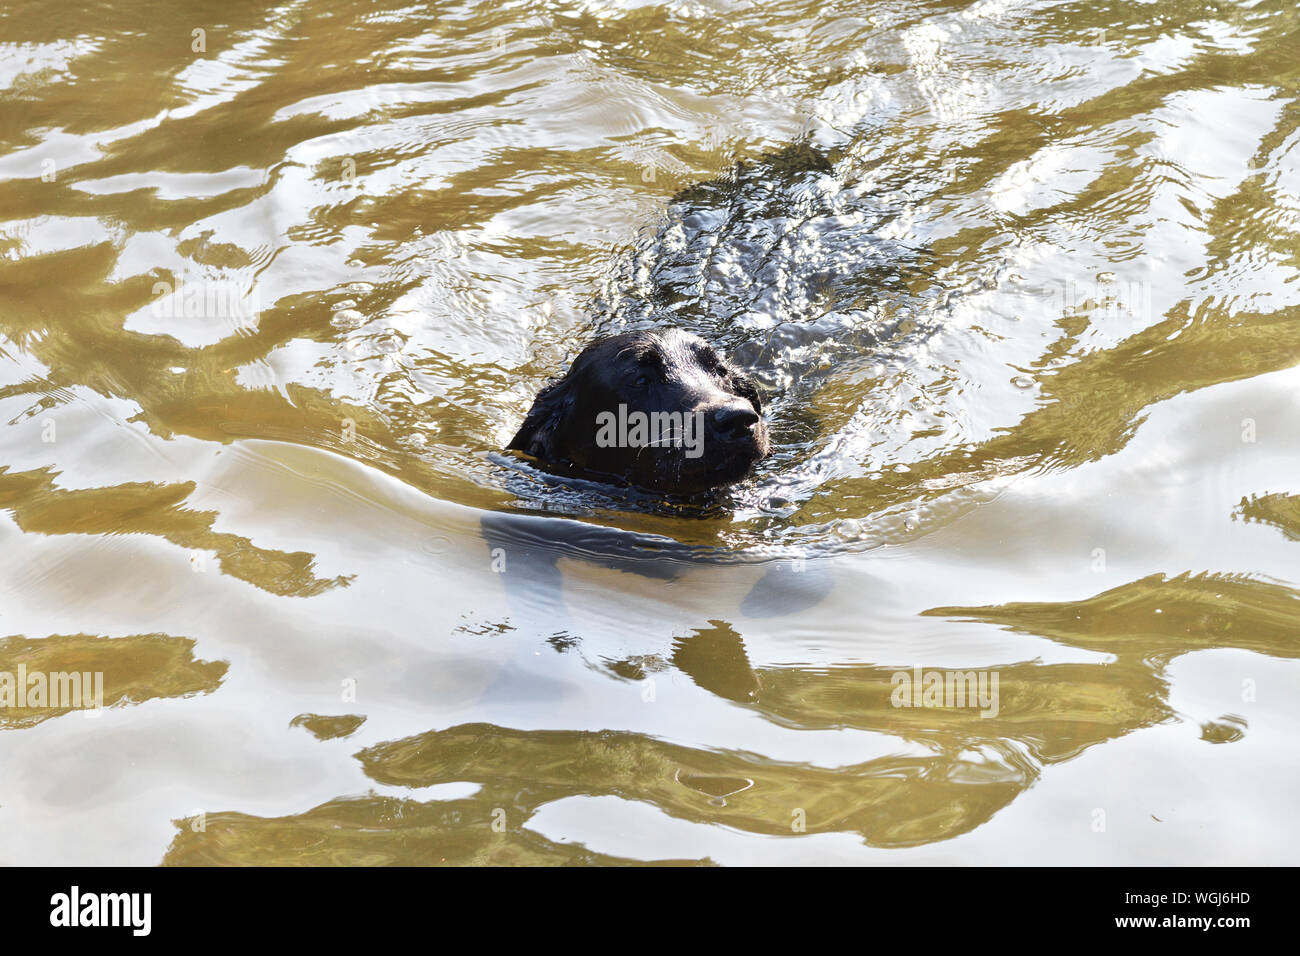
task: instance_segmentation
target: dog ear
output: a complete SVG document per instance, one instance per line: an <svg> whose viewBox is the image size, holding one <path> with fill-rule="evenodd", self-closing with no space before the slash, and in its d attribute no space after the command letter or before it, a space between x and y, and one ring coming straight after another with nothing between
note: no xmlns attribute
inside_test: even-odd
<svg viewBox="0 0 1300 956"><path fill-rule="evenodd" d="M753 406L756 412L761 415L763 411L762 400L756 385L751 378L732 368L728 373L727 380L728 386L733 393L748 400Z"/></svg>
<svg viewBox="0 0 1300 956"><path fill-rule="evenodd" d="M540 391L519 430L507 446L511 450L519 450L541 461L550 462L557 460L555 441L557 430L573 404L569 376L550 384Z"/></svg>

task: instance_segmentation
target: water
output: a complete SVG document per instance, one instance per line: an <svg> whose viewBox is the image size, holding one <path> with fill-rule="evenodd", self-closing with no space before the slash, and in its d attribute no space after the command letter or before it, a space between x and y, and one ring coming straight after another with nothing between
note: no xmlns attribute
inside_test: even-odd
<svg viewBox="0 0 1300 956"><path fill-rule="evenodd" d="M261 4L11 3L0 11L0 673L102 672L105 710L94 718L60 706L0 708L4 863L876 862L1293 863L1300 638L1300 64L1295 6L1284 3L726 3ZM702 512L551 483L500 454L539 388L595 334L648 323L688 327L726 348L763 383L776 450L752 480ZM987 705L898 706L897 688L955 671L998 682Z"/></svg>

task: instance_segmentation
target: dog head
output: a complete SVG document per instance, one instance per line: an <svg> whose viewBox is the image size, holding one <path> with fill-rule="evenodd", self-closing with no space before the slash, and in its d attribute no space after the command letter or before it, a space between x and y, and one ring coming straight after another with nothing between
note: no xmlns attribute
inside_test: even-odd
<svg viewBox="0 0 1300 956"><path fill-rule="evenodd" d="M549 471L632 485L655 492L689 495L735 483L745 477L770 449L759 393L751 380L732 367L702 338L679 330L633 331L598 340L585 348L563 378L542 390L508 448L524 452Z"/></svg>

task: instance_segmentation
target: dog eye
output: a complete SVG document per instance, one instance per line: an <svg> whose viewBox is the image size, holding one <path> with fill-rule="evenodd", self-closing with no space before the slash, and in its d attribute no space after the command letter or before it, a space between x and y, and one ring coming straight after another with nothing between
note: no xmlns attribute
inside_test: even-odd
<svg viewBox="0 0 1300 956"><path fill-rule="evenodd" d="M638 389L647 387L649 383L649 376L645 374L641 374L635 378L635 379L632 383L633 387Z"/></svg>

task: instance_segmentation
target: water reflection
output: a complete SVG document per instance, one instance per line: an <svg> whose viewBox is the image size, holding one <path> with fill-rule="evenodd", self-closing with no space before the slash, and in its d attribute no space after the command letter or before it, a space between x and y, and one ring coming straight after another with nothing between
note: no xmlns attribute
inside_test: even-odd
<svg viewBox="0 0 1300 956"><path fill-rule="evenodd" d="M679 865L695 861L627 859L592 851L579 844L556 842L526 830L493 831L489 823L500 804L478 797L429 803L374 796L340 799L291 818L261 819L238 813L208 814L198 830L192 818L176 821L179 831L162 862L171 866L260 865L280 866L379 865ZM482 827L469 821L489 820Z"/></svg>
<svg viewBox="0 0 1300 956"><path fill-rule="evenodd" d="M1300 541L1300 496L1277 493L1272 494L1254 495L1248 499L1243 498L1234 516L1249 521L1258 521L1278 528L1288 540Z"/></svg>
<svg viewBox="0 0 1300 956"><path fill-rule="evenodd" d="M60 489L55 486L56 475L48 469L28 472L10 472L0 467L0 506L9 509L19 527L28 533L102 535L136 534L155 535L191 551L191 562L204 562L208 552L214 552L220 571L277 595L307 597L348 584L349 576L321 579L313 575L314 556L305 552L287 552L257 547L246 537L212 530L218 513L184 508L183 503L197 487L191 482L175 484L137 483L90 489Z"/></svg>
<svg viewBox="0 0 1300 956"><path fill-rule="evenodd" d="M1284 683L1296 658L1296 377L1299 350L1296 8L1283 0L1104 7L1080 3L630 4L601 0L411 5L315 0L267 6L235 0L216 12L122 0L111 13L72 4L8 4L0 19L0 505L5 617L22 634L113 634L6 639L0 668L104 669L113 712L101 723L10 711L0 807L14 857L44 863L93 827L96 847L166 863L455 862L610 863L710 853L596 851L591 819L543 836L545 812L594 797L654 808L656 838L677 822L741 838L743 861L802 837L845 836L857 851L937 846L970 861L1012 829L1025 854L1047 854L1073 832L1044 793L1103 767L1116 790L1143 783L1134 768L1187 762L1216 827L1183 830L1160 846L1179 861L1231 854L1225 820L1256 819L1262 855L1295 853L1291 805L1254 804L1224 782L1249 778L1260 795L1294 791L1290 699L1186 705L1198 667ZM597 331L660 321L692 327L732 351L764 381L780 447L758 480L696 514L541 484L496 456L540 386ZM890 705L895 673L949 664L999 673L998 712ZM94 756L103 788L31 772L52 752ZM189 575L160 541L211 559L221 574ZM187 308L181 288L235 292L224 309ZM1109 547L1112 578L1087 578L1090 548ZM339 684L357 674L360 696L340 700ZM1139 839L1123 863L1152 861Z"/></svg>
<svg viewBox="0 0 1300 956"><path fill-rule="evenodd" d="M122 704L137 705L154 698L178 698L217 691L230 667L226 661L205 661L194 657L195 640L162 634L110 638L82 635L54 635L39 639L11 636L0 639L0 673L12 677L22 673L42 676L50 688L40 706L16 706L13 700L0 708L0 729L28 728L77 710L90 709L90 705L61 699L55 691L56 676L65 673L100 677L94 707L110 707ZM89 698L91 680L87 680L84 691Z"/></svg>
<svg viewBox="0 0 1300 956"><path fill-rule="evenodd" d="M546 843L526 829L543 805L571 797L612 795L653 805L671 816L775 837L849 831L876 847L908 847L945 840L975 829L1030 788L1050 764L1075 758L1089 748L1175 718L1165 671L1176 656L1200 650L1240 648L1275 657L1298 658L1294 624L1300 592L1280 585L1231 576L1186 574L1171 578L1156 574L1080 601L930 609L924 615L984 623L1107 655L1102 663L1056 664L1028 661L998 665L998 705L993 715L962 707L897 707L892 698L898 666L751 667L740 632L720 620L675 641L669 657L603 662L614 679L640 681L674 667L701 688L781 726L804 731L855 730L897 737L896 753L858 763L831 767L777 760L741 750L690 748L640 733L521 730L489 724L464 724L371 746L355 755L375 783L413 790L470 782L479 788L472 799L422 804L373 798L336 801L303 814L271 821L223 813L209 835L181 830L166 862L290 861L309 838L312 860L342 863L427 861L437 859L502 863L521 858L519 843ZM1216 743L1240 740L1246 731L1245 719L1230 715L1205 728L1203 738ZM380 806L390 811L373 848L352 832L375 823ZM493 813L509 821L508 837L492 832ZM428 823L450 821L445 832Z"/></svg>

